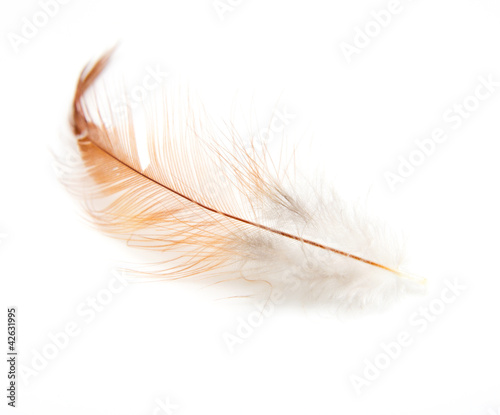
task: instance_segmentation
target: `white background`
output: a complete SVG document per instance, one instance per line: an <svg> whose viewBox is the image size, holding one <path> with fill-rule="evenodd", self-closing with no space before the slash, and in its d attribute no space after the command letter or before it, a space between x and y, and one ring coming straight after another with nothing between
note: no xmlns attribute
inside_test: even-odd
<svg viewBox="0 0 500 415"><path fill-rule="evenodd" d="M6 307L18 306L18 344L20 364L30 368L33 357L51 342L49 335L60 332L72 321L81 331L36 375L19 384L18 409L8 411L5 398L1 398L1 412L25 414L316 414L464 414L492 415L500 413L499 258L499 139L500 87L495 90L456 130L443 120L443 114L475 92L480 76L500 81L500 3L490 0L403 0L388 25L348 62L341 49L342 41L352 44L357 30L374 20L373 13L388 8L388 1L328 1L242 0L220 17L211 0L68 1L18 49L12 45L12 34L21 35L24 18L32 21L42 8L36 0L2 2L0 10L1 43L0 88L1 139L0 156L0 284L2 333L0 350L6 349ZM80 305L106 287L116 266L140 255L90 228L81 217L78 206L58 182L50 150L57 151L59 140L67 131L66 119L77 76L84 64L120 39L122 43L113 71L130 71L141 82L146 68L160 64L171 73L170 84L187 86L198 95L213 118L222 122L256 113L257 127L267 127L275 108L286 108L296 116L286 127L287 140L300 140L310 165L323 165L325 175L350 199L363 199L369 194L372 211L407 235L411 270L430 279L426 297L410 298L382 313L353 318L340 318L297 306L279 307L231 353L224 339L224 333L234 333L256 306L217 300L198 285L160 283L128 285L89 324L76 312ZM384 176L387 171L397 172L400 156L408 159L417 139L427 138L440 126L450 135L393 191ZM394 342L401 331L409 332L413 340L359 395L351 380L352 374L362 376L365 365L383 352L382 343ZM457 279L467 288L421 331L409 319L440 296L446 282ZM168 398L175 409L164 411L158 403ZM6 367L2 366L2 392L6 386Z"/></svg>

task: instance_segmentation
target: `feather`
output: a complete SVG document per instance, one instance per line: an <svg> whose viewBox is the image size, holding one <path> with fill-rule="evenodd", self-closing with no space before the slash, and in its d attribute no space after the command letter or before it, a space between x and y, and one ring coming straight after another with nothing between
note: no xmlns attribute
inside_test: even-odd
<svg viewBox="0 0 500 415"><path fill-rule="evenodd" d="M332 303L341 308L357 309L383 307L407 292L419 291L426 280L399 271L404 257L401 245L384 227L363 218L363 214L342 201L335 191L307 183L302 187L291 163L275 162L267 150L257 151L254 146L244 146L235 131L220 140L220 131L210 127L191 111L171 105L168 97L163 97L161 108L146 111L146 120L149 166L142 168L137 149L137 130L130 110L122 118L112 115L108 96L98 96L91 88L109 63L112 52L108 52L93 64L89 64L82 72L77 85L72 108L71 127L77 143L83 169L74 171L63 180L72 192L79 195L92 222L109 235L127 240L129 244L170 254L157 274L168 279L196 277L264 283L273 290L314 302ZM104 123L104 113L111 114L111 123Z"/></svg>

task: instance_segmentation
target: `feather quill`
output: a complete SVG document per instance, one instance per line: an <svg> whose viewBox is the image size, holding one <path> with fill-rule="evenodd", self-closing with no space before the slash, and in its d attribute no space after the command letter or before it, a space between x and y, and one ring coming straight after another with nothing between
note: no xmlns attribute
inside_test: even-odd
<svg viewBox="0 0 500 415"><path fill-rule="evenodd" d="M221 145L213 131L209 129L191 112L178 116L181 111L164 98L162 107L147 113L147 139L150 164L143 170L138 153L133 118L129 110L125 117L112 117L110 126L103 122L103 113L109 110L109 98L105 97L104 104L91 94L91 88L108 64L112 53L108 52L93 64L89 64L82 72L77 85L72 108L71 127L76 138L83 169L65 177L65 184L83 199L85 208L93 222L106 233L147 249L173 253L158 274L166 278L175 279L198 276L217 279L224 276L251 282L261 282L291 295L316 302L332 303L341 308L359 309L385 306L404 293L419 290L426 281L400 271L403 255L401 246L384 228L364 219L362 214L344 203L333 190L309 186L299 188L289 168L275 165L266 151L260 152L242 145L234 132L226 141L230 145Z"/></svg>

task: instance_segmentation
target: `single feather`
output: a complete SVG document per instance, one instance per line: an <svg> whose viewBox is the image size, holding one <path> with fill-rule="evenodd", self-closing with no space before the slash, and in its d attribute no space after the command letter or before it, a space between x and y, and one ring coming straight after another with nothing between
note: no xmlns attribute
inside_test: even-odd
<svg viewBox="0 0 500 415"><path fill-rule="evenodd" d="M252 146L244 146L234 132L223 145L214 130L210 129L191 111L184 112L164 98L162 107L146 112L147 140L150 165L142 169L136 145L136 130L129 110L124 118L111 115L111 122L105 123L103 114L109 112L109 96L99 97L91 88L109 62L112 52L108 52L92 65L88 65L81 73L74 98L71 123L73 133L76 138L84 171L74 171L63 179L66 185L83 199L85 207L93 222L109 235L127 240L130 244L162 252L169 251L169 258L157 275L171 279L199 276L217 281L234 279L250 282L260 282L291 297L296 297L315 302L330 303L340 308L359 309L385 306L406 292L420 291L426 281L399 271L404 258L401 246L383 227L365 219L354 207L347 206L333 190L309 184L302 186L289 167L275 164L266 149L259 152Z"/></svg>

